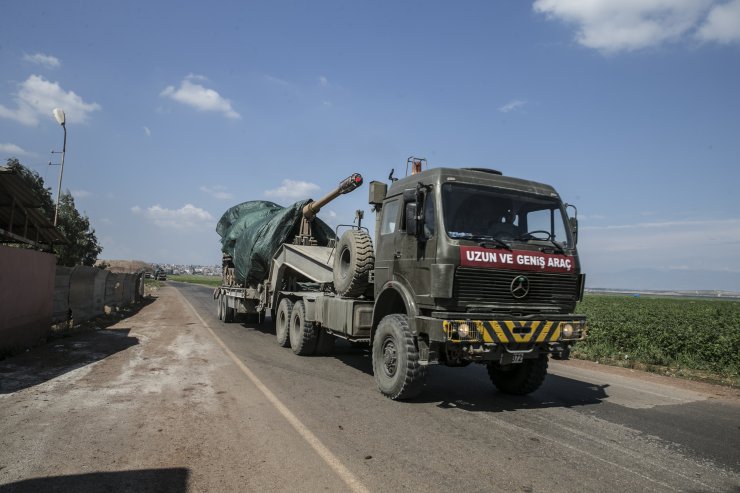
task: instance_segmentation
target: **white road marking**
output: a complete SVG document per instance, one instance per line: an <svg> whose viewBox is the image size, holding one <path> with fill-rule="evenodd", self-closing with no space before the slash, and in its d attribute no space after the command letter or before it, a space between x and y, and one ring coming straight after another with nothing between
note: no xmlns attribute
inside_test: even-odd
<svg viewBox="0 0 740 493"><path fill-rule="evenodd" d="M327 464L345 483L351 491L359 493L369 493L369 491L351 471L303 424L262 382L226 345L210 327L178 289L178 294L188 306L202 324L206 328L229 357L274 406L278 411L317 453Z"/></svg>

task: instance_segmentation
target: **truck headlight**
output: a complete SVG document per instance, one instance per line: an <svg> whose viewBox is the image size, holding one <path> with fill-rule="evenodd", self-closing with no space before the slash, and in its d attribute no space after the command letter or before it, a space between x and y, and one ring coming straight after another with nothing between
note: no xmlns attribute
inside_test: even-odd
<svg viewBox="0 0 740 493"><path fill-rule="evenodd" d="M573 337L575 330L575 329L572 324L568 323L567 323L563 325L562 330L562 338L567 339L569 339Z"/></svg>

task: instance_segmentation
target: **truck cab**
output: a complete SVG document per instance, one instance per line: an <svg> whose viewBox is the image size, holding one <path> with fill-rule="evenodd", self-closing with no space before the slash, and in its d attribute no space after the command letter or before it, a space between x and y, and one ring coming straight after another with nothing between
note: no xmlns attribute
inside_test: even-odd
<svg viewBox="0 0 740 493"><path fill-rule="evenodd" d="M397 368L401 351L410 349L421 373L426 365L439 363L451 366L463 366L473 362L486 364L494 384L502 391L518 394L528 393L539 387L546 373L548 353L557 358L567 358L570 346L587 335L585 316L574 314L576 304L582 297L585 277L581 272L577 249L577 219L568 217L565 204L550 185L504 176L496 170L473 168L433 168L393 181L389 188L385 183L371 182L370 201L376 212L373 331L371 336L376 370L391 376ZM408 331L416 347L401 347L388 333ZM383 321L400 318L407 327L383 328Z"/></svg>

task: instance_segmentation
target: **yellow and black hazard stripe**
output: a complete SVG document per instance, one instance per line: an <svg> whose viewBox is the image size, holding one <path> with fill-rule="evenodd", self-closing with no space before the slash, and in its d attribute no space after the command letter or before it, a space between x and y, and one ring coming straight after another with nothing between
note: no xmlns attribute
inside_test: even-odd
<svg viewBox="0 0 740 493"><path fill-rule="evenodd" d="M445 321L443 327L448 339L453 342L477 342L503 344L520 344L554 342L561 338L561 327L567 322L542 320L530 321L514 321L510 320L502 321ZM462 327L467 325L467 331Z"/></svg>

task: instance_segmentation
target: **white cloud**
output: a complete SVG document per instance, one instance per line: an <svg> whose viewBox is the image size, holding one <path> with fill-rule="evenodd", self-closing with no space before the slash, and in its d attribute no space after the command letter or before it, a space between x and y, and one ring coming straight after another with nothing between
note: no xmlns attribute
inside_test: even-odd
<svg viewBox="0 0 740 493"><path fill-rule="evenodd" d="M265 191L265 195L269 197L288 199L296 200L309 198L311 194L321 190L318 185L308 182L285 179L278 188Z"/></svg>
<svg viewBox="0 0 740 493"><path fill-rule="evenodd" d="M499 111L505 113L521 108L528 103L526 101L518 100L512 100L507 103L499 108Z"/></svg>
<svg viewBox="0 0 740 493"><path fill-rule="evenodd" d="M212 215L206 211L191 204L187 204L179 209L167 209L158 204L144 209L138 206L131 207L131 210L134 214L142 216L154 224L161 227L182 230L199 230L213 225L214 219Z"/></svg>
<svg viewBox="0 0 740 493"><path fill-rule="evenodd" d="M194 83L193 80L204 81L204 77L191 74L182 81L178 89L173 86L169 86L162 91L160 96L165 97L192 107L201 111L211 111L221 113L228 118L235 119L240 119L241 115L235 111L232 107L231 101L223 97L215 90L209 89L198 83Z"/></svg>
<svg viewBox="0 0 740 493"><path fill-rule="evenodd" d="M320 76L318 80L321 87L328 87L329 83L328 79L324 76Z"/></svg>
<svg viewBox="0 0 740 493"><path fill-rule="evenodd" d="M75 199L90 197L93 193L85 190L74 190L70 192Z"/></svg>
<svg viewBox="0 0 740 493"><path fill-rule="evenodd" d="M696 37L703 41L717 42L723 44L729 44L735 42L740 42L740 0L734 0L723 4L715 5L709 13L705 21L700 27L696 33Z"/></svg>
<svg viewBox="0 0 740 493"><path fill-rule="evenodd" d="M11 143L0 143L0 153L16 156L27 156L34 154L30 152L25 150L19 146Z"/></svg>
<svg viewBox="0 0 740 493"><path fill-rule="evenodd" d="M64 91L57 82L51 82L38 75L31 75L27 80L20 84L20 88L15 98L16 108L12 109L0 104L0 117L15 120L24 125L31 126L37 125L42 118L53 122L52 110L57 107L61 108L65 111L67 123L85 123L92 112L100 110L101 106L96 103L87 103L82 98L72 91Z"/></svg>
<svg viewBox="0 0 740 493"><path fill-rule="evenodd" d="M59 59L53 56L40 53L37 53L32 55L25 54L22 60L29 62L49 68L56 68L60 67L61 63Z"/></svg>
<svg viewBox="0 0 740 493"><path fill-rule="evenodd" d="M534 11L565 22L577 25L576 41L582 45L605 52L631 51L659 45L666 42L677 41L694 29L715 0L536 0L533 5Z"/></svg>
<svg viewBox="0 0 740 493"><path fill-rule="evenodd" d="M142 128L144 132L147 137L151 137L151 131L148 126L143 126Z"/></svg>
<svg viewBox="0 0 740 493"><path fill-rule="evenodd" d="M199 189L203 192L208 194L217 199L222 200L232 200L234 197L232 193L226 191L227 187L217 185L211 187L205 186L201 186Z"/></svg>
<svg viewBox="0 0 740 493"><path fill-rule="evenodd" d="M604 226L581 226L579 234L579 247L583 259L587 259L591 265L599 265L600 269L606 271L627 268L667 268L672 265L685 265L693 269L700 269L740 271L740 258L736 255L740 245L740 219L725 219L721 220L694 220L650 222Z"/></svg>

